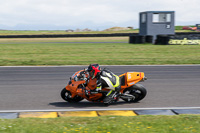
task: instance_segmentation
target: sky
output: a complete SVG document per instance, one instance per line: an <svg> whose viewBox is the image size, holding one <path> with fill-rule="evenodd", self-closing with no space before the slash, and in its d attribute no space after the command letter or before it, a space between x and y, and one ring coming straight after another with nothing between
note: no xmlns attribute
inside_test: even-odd
<svg viewBox="0 0 200 133"><path fill-rule="evenodd" d="M130 27L139 28L139 12L150 11L175 11L175 25L194 25L200 23L200 0L0 0L0 29L11 30L54 30L83 29L87 28L93 30L98 30L98 31L113 27Z"/></svg>

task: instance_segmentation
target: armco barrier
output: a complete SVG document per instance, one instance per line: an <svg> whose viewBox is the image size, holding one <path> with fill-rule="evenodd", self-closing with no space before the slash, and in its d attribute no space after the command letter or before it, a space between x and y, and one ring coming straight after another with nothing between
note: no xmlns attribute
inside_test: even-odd
<svg viewBox="0 0 200 133"><path fill-rule="evenodd" d="M199 45L200 43L200 34L190 34L188 35L181 34L177 35L157 35L156 43L154 44L163 45Z"/></svg>
<svg viewBox="0 0 200 133"><path fill-rule="evenodd" d="M0 38L55 38L70 37L111 37L126 36L137 35L137 33L112 33L110 34L59 34L43 35L0 35Z"/></svg>
<svg viewBox="0 0 200 133"><path fill-rule="evenodd" d="M45 34L37 35L0 35L0 38L57 38L62 37L60 38L65 37L112 37L125 36L129 37L130 36L136 36L139 34L137 33L112 33L108 34L53 34L43 35ZM200 33L200 32L177 32L176 35L181 36L185 36L183 35L187 36L191 35L193 36L198 35L199 37ZM145 39L145 42L150 42L151 44L152 40L152 36L148 35L147 35Z"/></svg>
<svg viewBox="0 0 200 133"><path fill-rule="evenodd" d="M108 110L90 111L66 111L48 112L11 112L5 113L7 112L0 113L0 119L8 119L25 118L48 118L67 117L90 117L109 116L129 116L148 115L170 115L189 114L199 114L200 116L200 108L196 109L156 109L138 110Z"/></svg>
<svg viewBox="0 0 200 133"><path fill-rule="evenodd" d="M171 44L171 45L173 44L178 45L182 44L183 45L196 44L200 44L200 32L189 32L185 33L177 33L174 35L157 35L157 40L156 38L155 44L160 45L167 45ZM153 36L148 35L144 36L138 35L130 35L129 38L129 43L133 44L137 44L152 43L153 37Z"/></svg>

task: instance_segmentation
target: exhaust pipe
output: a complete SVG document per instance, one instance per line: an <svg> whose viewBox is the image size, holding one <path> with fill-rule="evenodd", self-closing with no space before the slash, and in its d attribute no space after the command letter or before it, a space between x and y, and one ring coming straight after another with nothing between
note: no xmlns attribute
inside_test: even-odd
<svg viewBox="0 0 200 133"><path fill-rule="evenodd" d="M124 99L130 101L135 99L135 96L128 94L123 94L119 97L122 99Z"/></svg>

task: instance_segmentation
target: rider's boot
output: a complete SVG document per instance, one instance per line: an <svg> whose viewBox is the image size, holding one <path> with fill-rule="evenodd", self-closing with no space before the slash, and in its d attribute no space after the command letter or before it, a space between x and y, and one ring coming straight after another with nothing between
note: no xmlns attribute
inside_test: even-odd
<svg viewBox="0 0 200 133"><path fill-rule="evenodd" d="M103 100L104 104L109 104L113 102L118 100L119 91L115 91L111 90L106 96Z"/></svg>

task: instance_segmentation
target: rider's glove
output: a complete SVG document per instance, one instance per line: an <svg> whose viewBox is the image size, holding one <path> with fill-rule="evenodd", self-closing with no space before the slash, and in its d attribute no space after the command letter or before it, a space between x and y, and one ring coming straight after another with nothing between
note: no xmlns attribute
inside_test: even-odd
<svg viewBox="0 0 200 133"><path fill-rule="evenodd" d="M101 87L98 87L94 90L97 92L101 92Z"/></svg>
<svg viewBox="0 0 200 133"><path fill-rule="evenodd" d="M92 93L91 92L90 90L85 90L85 95L88 96Z"/></svg>
<svg viewBox="0 0 200 133"><path fill-rule="evenodd" d="M84 86L86 87L87 86L87 82L83 83Z"/></svg>

